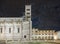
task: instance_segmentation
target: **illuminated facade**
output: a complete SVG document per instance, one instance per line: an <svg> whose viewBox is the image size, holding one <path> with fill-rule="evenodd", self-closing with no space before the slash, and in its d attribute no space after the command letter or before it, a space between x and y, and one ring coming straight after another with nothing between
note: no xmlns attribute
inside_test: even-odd
<svg viewBox="0 0 60 44"><path fill-rule="evenodd" d="M47 29L48 30L44 30L40 29L42 30L38 29L40 30L33 28L32 33L32 39L35 40L54 40L55 38L55 32L56 34L55 30L51 30Z"/></svg>
<svg viewBox="0 0 60 44"><path fill-rule="evenodd" d="M27 41L32 39L31 35L32 37L32 27L31 14L31 5L25 5L25 16L21 17L17 17L19 18L15 17L4 18L0 18L0 40L4 40L9 41L9 40L18 41Z"/></svg>
<svg viewBox="0 0 60 44"><path fill-rule="evenodd" d="M0 40L4 40L9 41L7 40L18 41L23 41L36 40L53 40L57 39L57 33L56 34L55 30L47 30L49 29L45 30L39 29L40 30L33 28L32 30L32 26L31 15L31 5L25 5L25 16L23 17L15 18L17 17L10 18L12 17L8 18L0 18ZM60 34L58 34L59 37L60 35Z"/></svg>
<svg viewBox="0 0 60 44"><path fill-rule="evenodd" d="M60 31L58 31L56 32L57 38L59 41L60 39Z"/></svg>

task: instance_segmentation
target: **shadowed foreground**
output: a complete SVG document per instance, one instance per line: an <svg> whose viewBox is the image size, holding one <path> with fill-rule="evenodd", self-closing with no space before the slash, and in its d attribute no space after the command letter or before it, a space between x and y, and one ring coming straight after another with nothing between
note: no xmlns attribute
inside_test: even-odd
<svg viewBox="0 0 60 44"><path fill-rule="evenodd" d="M14 42L16 43L8 42L10 43L0 42L0 44L60 44L60 43L48 42L21 42L23 43L20 42L18 43Z"/></svg>
<svg viewBox="0 0 60 44"><path fill-rule="evenodd" d="M25 44L60 44L60 43L48 42L30 42L28 43ZM24 44L26 43L21 43Z"/></svg>
<svg viewBox="0 0 60 44"><path fill-rule="evenodd" d="M26 42L20 41L0 41L0 44L60 44L60 39L59 42L55 41L56 42L52 41L24 41Z"/></svg>

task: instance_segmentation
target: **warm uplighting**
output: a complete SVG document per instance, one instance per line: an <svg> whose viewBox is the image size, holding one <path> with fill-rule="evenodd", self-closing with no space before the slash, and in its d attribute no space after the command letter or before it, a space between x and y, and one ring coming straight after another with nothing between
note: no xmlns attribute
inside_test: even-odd
<svg viewBox="0 0 60 44"><path fill-rule="evenodd" d="M55 34L54 39L57 40L57 35L56 36Z"/></svg>

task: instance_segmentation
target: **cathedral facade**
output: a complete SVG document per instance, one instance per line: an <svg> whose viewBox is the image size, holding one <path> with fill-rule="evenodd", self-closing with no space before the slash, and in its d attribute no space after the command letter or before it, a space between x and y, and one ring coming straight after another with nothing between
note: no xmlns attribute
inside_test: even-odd
<svg viewBox="0 0 60 44"><path fill-rule="evenodd" d="M7 40L5 41L10 40L21 40L22 41L31 40L32 32L32 27L31 14L31 5L25 5L25 16L24 17L20 17L16 18L18 17L12 17L14 18L10 17L5 18L4 16L4 18L0 18L0 40Z"/></svg>

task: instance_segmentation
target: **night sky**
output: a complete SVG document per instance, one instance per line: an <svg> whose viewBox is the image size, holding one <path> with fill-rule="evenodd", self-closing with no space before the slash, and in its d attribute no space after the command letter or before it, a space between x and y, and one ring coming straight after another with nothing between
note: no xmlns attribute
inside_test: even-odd
<svg viewBox="0 0 60 44"><path fill-rule="evenodd" d="M60 30L60 0L30 0L30 4L32 5L32 15L33 27L41 29L51 29ZM24 11L25 7L24 9L25 4L25 0L0 0L0 17L20 17L24 15Z"/></svg>

